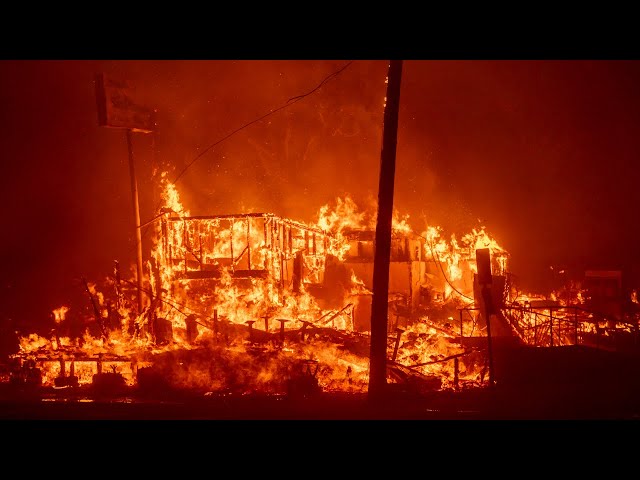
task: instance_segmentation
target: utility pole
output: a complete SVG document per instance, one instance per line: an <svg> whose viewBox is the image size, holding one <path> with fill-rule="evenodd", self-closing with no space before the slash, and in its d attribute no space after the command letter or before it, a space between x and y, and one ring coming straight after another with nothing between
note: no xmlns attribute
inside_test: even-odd
<svg viewBox="0 0 640 480"><path fill-rule="evenodd" d="M95 80L98 120L98 125L113 128L124 128L127 142L134 222L137 257L137 298L138 314L142 314L143 304L143 268L140 217L137 182L135 171L132 143L132 132L152 133L156 130L155 116L156 110L139 105L135 100L133 88L128 81L121 81L110 78L102 73L97 75ZM152 137L153 145L151 150L155 150L155 138Z"/></svg>
<svg viewBox="0 0 640 480"><path fill-rule="evenodd" d="M138 194L137 180L135 170L132 144L131 129L126 129L126 135L128 150L129 166L134 219L137 266L137 295L138 315L140 315L143 309L143 268L142 245L140 222L140 216Z"/></svg>
<svg viewBox="0 0 640 480"><path fill-rule="evenodd" d="M384 395L386 388L386 378L388 307L389 268L390 258L395 169L398 121L402 67L403 60L391 60L388 69L386 98L383 122L383 132L379 184L377 223L376 225L371 326L369 387L368 392L370 400L378 400Z"/></svg>

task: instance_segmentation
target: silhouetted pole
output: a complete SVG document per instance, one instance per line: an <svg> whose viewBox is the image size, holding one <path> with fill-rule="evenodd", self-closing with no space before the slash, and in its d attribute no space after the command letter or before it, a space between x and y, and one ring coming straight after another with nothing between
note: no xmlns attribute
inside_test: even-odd
<svg viewBox="0 0 640 480"><path fill-rule="evenodd" d="M388 74L388 81L383 122L383 132L379 186L377 222L376 226L371 327L370 358L369 387L368 391L370 400L380 398L384 393L386 386L386 365L389 270L391 241L396 151L399 107L402 65L402 60L390 60Z"/></svg>
<svg viewBox="0 0 640 480"><path fill-rule="evenodd" d="M484 308L483 312L486 320L487 334L488 361L489 377L489 386L492 387L495 385L495 377L494 364L491 328L491 316L493 308L492 307L492 293L491 286L486 284L481 285L484 304Z"/></svg>
<svg viewBox="0 0 640 480"><path fill-rule="evenodd" d="M487 337L487 342L489 369L489 384L491 388L495 385L493 352L491 328L491 316L494 312L492 292L492 280L490 249L486 248L476 249L477 280L481 289L481 293L483 301L483 309L482 313L486 319Z"/></svg>
<svg viewBox="0 0 640 480"><path fill-rule="evenodd" d="M130 176L131 184L132 200L134 213L136 250L137 254L137 292L138 314L142 313L143 307L142 291L143 285L143 269L142 246L141 232L137 182L135 171L131 133L131 129L126 129L126 135L128 150Z"/></svg>

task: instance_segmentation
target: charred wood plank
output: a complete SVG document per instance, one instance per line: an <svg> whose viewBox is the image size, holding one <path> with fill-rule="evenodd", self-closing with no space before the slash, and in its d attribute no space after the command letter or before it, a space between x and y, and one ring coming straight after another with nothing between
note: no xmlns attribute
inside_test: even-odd
<svg viewBox="0 0 640 480"><path fill-rule="evenodd" d="M107 340L107 334L97 302L88 285L88 283L85 277L82 277L82 281L85 287L87 294L88 294L93 308L96 321L100 329L103 340Z"/></svg>

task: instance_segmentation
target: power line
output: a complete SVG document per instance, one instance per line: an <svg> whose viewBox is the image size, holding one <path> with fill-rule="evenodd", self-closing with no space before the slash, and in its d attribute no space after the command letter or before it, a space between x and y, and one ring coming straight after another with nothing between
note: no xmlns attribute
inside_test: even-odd
<svg viewBox="0 0 640 480"><path fill-rule="evenodd" d="M264 114L234 130L222 138L211 144L196 156L185 166L171 183L175 185L182 177L186 172L196 161L213 148L242 130L274 114L283 109L287 108L317 91L332 79L336 77L349 67L355 61L351 60L339 69L328 75L315 87L306 93L289 98L285 104ZM155 219L160 218L157 216L143 224L147 226L141 237L144 238L148 232L151 224ZM154 210L159 208L161 202L157 204Z"/></svg>
<svg viewBox="0 0 640 480"><path fill-rule="evenodd" d="M339 69L326 77L313 89L307 93L290 98L285 104L268 112L236 129L224 137L210 145L187 164L172 182L175 186L177 182L192 165L200 158L211 149L245 128L264 119L273 114L294 104L318 90L329 81L341 73L354 62L350 61Z"/></svg>

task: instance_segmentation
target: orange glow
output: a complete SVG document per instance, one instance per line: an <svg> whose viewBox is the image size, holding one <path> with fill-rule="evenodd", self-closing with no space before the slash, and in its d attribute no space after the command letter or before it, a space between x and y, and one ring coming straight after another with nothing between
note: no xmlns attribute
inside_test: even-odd
<svg viewBox="0 0 640 480"><path fill-rule="evenodd" d="M102 289L92 282L88 286L99 310L99 317L105 335L86 329L80 338L57 337L49 339L32 334L20 340L21 358L47 358L39 361L44 384L52 384L72 362L80 384L88 384L100 365L122 375L129 386L135 383L139 365L162 370L174 386L210 392L232 390L240 392L283 392L297 376L312 376L324 391L366 391L368 378L368 301L371 297L372 245L376 214L375 203L362 210L349 195L321 207L315 222L308 224L264 213L193 217L181 203L179 192L163 173L161 180L163 205L155 227L152 256L145 264L147 306L139 315L131 307L134 303L133 277L117 286L111 278ZM388 354L398 372L389 381L399 383L404 375L414 375L441 388L480 385L484 382L483 362L477 352L467 351L457 342L450 311L474 299L475 248L491 248L495 275L506 274L508 254L483 228L447 242L439 227L430 226L419 236L412 231L408 216L393 212L394 262L398 264L390 316L390 325L404 328L400 338L390 329ZM64 321L68 307L53 310L57 323ZM430 300L419 300L418 287L432 291ZM466 318L461 328L468 334L477 331ZM231 381L228 371L242 379ZM114 290L121 296L112 299Z"/></svg>

